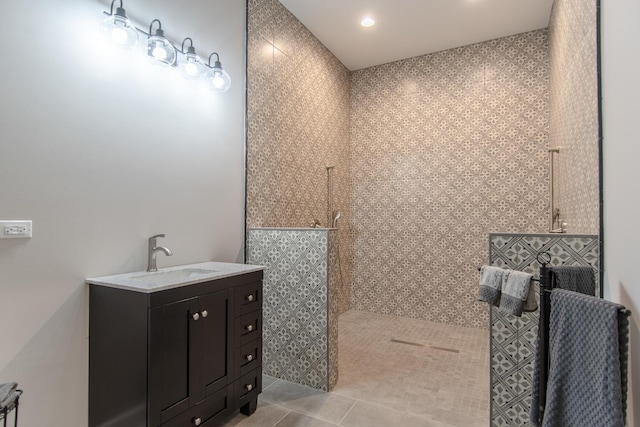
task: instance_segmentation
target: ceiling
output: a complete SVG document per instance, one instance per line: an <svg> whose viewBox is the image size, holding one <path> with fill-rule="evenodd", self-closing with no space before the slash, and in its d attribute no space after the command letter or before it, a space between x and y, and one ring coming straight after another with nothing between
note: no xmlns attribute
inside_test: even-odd
<svg viewBox="0 0 640 427"><path fill-rule="evenodd" d="M547 27L554 0L278 0L297 18L351 71L408 58ZM377 20L374 26L365 29L359 22L368 14Z"/></svg>

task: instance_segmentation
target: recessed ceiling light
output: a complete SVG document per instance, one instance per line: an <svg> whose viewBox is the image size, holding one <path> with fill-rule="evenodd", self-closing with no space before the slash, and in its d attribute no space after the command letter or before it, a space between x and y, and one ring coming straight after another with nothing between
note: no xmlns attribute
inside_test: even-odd
<svg viewBox="0 0 640 427"><path fill-rule="evenodd" d="M374 25L375 23L375 21L373 17L365 17L361 22L361 26L366 27L370 27Z"/></svg>

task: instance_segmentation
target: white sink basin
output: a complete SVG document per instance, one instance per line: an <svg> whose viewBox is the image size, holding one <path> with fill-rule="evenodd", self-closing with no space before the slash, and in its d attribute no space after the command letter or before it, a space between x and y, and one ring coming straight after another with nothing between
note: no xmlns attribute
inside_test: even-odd
<svg viewBox="0 0 640 427"><path fill-rule="evenodd" d="M151 272L144 274L140 274L128 277L131 279L149 282L160 281L168 281L194 279L203 276L215 273L217 270L202 269L196 268L185 268L176 270Z"/></svg>

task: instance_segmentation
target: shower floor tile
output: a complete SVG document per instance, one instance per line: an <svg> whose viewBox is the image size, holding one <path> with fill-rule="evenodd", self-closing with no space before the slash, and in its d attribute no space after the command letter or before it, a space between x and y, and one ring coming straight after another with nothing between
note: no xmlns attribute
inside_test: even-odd
<svg viewBox="0 0 640 427"><path fill-rule="evenodd" d="M336 425L346 427L400 426L405 427L486 427L489 423L489 331L482 329L473 329L354 310L350 310L339 317L339 381L330 394L265 376L264 390L259 399L258 410L250 417L239 414L228 421L228 426L248 427L253 426L275 427L294 426L307 427Z"/></svg>

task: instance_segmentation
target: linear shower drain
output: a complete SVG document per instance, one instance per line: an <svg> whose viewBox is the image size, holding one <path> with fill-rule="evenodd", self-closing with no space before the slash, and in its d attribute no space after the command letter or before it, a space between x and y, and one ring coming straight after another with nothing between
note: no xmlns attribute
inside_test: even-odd
<svg viewBox="0 0 640 427"><path fill-rule="evenodd" d="M443 347L430 346L430 348L443 351L451 352L455 353L459 353L460 351L456 349L445 348Z"/></svg>
<svg viewBox="0 0 640 427"><path fill-rule="evenodd" d="M403 344L415 346L422 347L424 347L424 344L417 343L413 342L406 341L395 339L391 339L391 342Z"/></svg>
<svg viewBox="0 0 640 427"><path fill-rule="evenodd" d="M413 342L395 339L391 339L390 341L396 343L420 347L425 347L425 345L420 343ZM436 350L445 351L455 353L459 353L460 351L456 349L447 348L443 347L431 346L427 346L430 348Z"/></svg>

